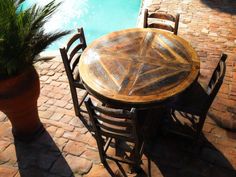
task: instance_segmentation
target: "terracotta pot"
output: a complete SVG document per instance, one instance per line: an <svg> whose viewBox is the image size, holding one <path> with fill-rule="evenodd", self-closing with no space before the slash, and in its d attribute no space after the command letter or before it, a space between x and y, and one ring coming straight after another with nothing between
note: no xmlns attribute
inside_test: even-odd
<svg viewBox="0 0 236 177"><path fill-rule="evenodd" d="M10 121L12 125L12 131L15 138L23 140L29 140L31 139L44 130L39 118L37 106L37 100L39 96L40 92L40 86L39 77L36 71L32 66L19 75L3 80L0 80L0 111L6 114Z"/></svg>

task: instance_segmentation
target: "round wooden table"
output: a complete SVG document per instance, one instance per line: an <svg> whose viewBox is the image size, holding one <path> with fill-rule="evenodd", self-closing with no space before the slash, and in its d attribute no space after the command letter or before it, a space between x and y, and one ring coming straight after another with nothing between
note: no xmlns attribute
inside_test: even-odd
<svg viewBox="0 0 236 177"><path fill-rule="evenodd" d="M183 91L192 84L199 74L200 62L196 53L189 43L180 37L167 32L155 29L141 28L134 28L110 33L96 40L87 47L80 59L79 66L80 76L87 90L96 97L105 103L124 106L145 107L151 106L173 97Z"/></svg>

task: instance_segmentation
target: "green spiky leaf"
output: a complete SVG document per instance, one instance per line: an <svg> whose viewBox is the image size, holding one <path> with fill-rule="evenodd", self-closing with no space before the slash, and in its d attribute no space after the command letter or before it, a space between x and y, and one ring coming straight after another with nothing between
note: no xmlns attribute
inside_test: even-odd
<svg viewBox="0 0 236 177"><path fill-rule="evenodd" d="M69 31L53 32L49 33L45 33L43 26L54 13L61 3L57 3L53 0L46 5L42 7L36 6L38 5L33 5L29 8L24 10L22 8L22 4L26 0L0 0L0 78L5 78L19 73L27 67L32 65L35 61L38 54L43 51L53 42L65 35L69 33Z"/></svg>

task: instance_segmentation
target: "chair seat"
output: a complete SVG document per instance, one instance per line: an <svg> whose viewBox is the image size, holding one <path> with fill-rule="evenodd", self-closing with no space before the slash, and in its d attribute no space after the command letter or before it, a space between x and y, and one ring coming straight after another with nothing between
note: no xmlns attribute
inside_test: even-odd
<svg viewBox="0 0 236 177"><path fill-rule="evenodd" d="M75 81L74 84L75 87L78 88L86 90L84 86L81 82L82 81Z"/></svg>
<svg viewBox="0 0 236 177"><path fill-rule="evenodd" d="M178 111L182 111L188 113L194 114L197 115L201 115L204 113L205 109L205 104L208 102L209 96L206 92L202 85L198 82L196 82L188 89L184 92L178 97L176 102L173 103L172 108Z"/></svg>
<svg viewBox="0 0 236 177"><path fill-rule="evenodd" d="M80 78L80 76L78 68L75 68L73 75L74 81L74 86L77 88L84 89L85 90L84 84L83 86L81 79Z"/></svg>

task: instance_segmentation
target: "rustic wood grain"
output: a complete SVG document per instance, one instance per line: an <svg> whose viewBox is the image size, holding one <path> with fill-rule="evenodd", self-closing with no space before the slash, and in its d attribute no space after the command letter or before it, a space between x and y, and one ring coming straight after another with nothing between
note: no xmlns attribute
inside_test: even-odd
<svg viewBox="0 0 236 177"><path fill-rule="evenodd" d="M137 105L145 105L162 101L179 93L186 89L198 76L200 64L196 53L188 42L176 35L163 31L155 29L143 29L135 28L111 33L96 40L86 48L81 57L79 64L79 68L82 80L88 90L100 99L110 102Z"/></svg>
<svg viewBox="0 0 236 177"><path fill-rule="evenodd" d="M148 9L145 9L144 12L143 27L146 28L155 28L165 30L172 32L173 32L176 36L178 32L178 28L179 24L180 14L176 14L176 16L171 15L166 12L159 12L149 13Z"/></svg>

